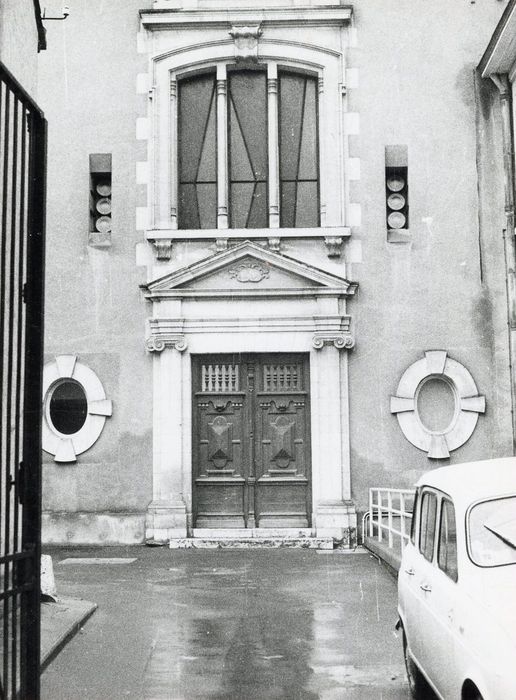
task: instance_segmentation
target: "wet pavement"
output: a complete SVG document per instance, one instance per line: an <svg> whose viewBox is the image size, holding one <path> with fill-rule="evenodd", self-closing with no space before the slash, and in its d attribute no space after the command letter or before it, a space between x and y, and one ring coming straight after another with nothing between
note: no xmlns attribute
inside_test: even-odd
<svg viewBox="0 0 516 700"><path fill-rule="evenodd" d="M248 550L175 550L143 547L51 550L59 595L85 598L98 603L99 609L42 675L42 700L116 700L121 697L142 700L259 700L281 698L292 700L364 700L368 699L395 700L408 699L400 637L393 631L396 620L396 582L370 554L347 554L298 549ZM108 563L104 559L118 557L123 561ZM125 557L136 558L131 564Z"/></svg>

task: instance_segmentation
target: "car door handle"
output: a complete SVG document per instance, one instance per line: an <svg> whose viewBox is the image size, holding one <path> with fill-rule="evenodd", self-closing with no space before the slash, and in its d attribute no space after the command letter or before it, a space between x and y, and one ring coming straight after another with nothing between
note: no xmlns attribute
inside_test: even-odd
<svg viewBox="0 0 516 700"><path fill-rule="evenodd" d="M429 585L425 583L426 584L421 584L420 587L423 591L427 592L431 592L432 591L432 587Z"/></svg>
<svg viewBox="0 0 516 700"><path fill-rule="evenodd" d="M405 573L410 576L414 576L415 574L415 570L412 568L408 568L410 569L405 569Z"/></svg>

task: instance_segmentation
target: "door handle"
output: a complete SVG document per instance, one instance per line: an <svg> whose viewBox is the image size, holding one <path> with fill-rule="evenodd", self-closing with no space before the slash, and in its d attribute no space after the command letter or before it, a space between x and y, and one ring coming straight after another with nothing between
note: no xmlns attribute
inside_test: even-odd
<svg viewBox="0 0 516 700"><path fill-rule="evenodd" d="M415 570L412 568L408 568L410 569L405 569L405 573L410 576L414 576L415 574Z"/></svg>
<svg viewBox="0 0 516 700"><path fill-rule="evenodd" d="M421 584L420 587L423 591L427 592L431 592L432 591L432 587L429 585L425 583L426 584Z"/></svg>

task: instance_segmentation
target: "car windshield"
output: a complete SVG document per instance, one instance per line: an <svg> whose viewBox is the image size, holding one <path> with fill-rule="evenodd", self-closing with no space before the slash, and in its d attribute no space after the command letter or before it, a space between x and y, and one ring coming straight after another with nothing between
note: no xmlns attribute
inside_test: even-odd
<svg viewBox="0 0 516 700"><path fill-rule="evenodd" d="M479 503L472 507L469 513L468 523L470 556L475 564L486 567L498 566L516 563L516 495L487 501Z"/></svg>

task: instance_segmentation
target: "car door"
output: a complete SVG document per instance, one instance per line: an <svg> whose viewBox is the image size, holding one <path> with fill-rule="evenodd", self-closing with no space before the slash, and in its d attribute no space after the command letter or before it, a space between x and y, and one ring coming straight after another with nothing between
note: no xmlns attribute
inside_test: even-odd
<svg viewBox="0 0 516 700"><path fill-rule="evenodd" d="M454 698L457 690L454 637L455 615L455 605L458 576L456 523L453 502L446 496L435 491L431 496L428 512L429 516L428 520L429 530L434 526L435 537L432 544L428 538L423 544L424 554L417 580L420 592L420 619L423 631L420 639L419 660L425 672L442 698Z"/></svg>
<svg viewBox="0 0 516 700"><path fill-rule="evenodd" d="M429 568L433 559L435 542L437 515L437 494L427 488L423 488L420 493L420 503L418 508L419 518L419 524L414 551L413 565L403 569L403 575L410 576L410 590L413 596L414 604L412 616L414 623L408 625L407 635L411 651L417 663L424 672L428 674L427 662L428 656L426 626L426 618L429 612L424 602L426 592L424 588L429 586Z"/></svg>
<svg viewBox="0 0 516 700"><path fill-rule="evenodd" d="M418 644L417 637L420 629L418 621L419 595L415 578L415 573L420 555L417 545L417 530L419 520L420 500L418 491L416 491L411 526L410 539L404 549L398 578L399 608L411 653L416 657Z"/></svg>

